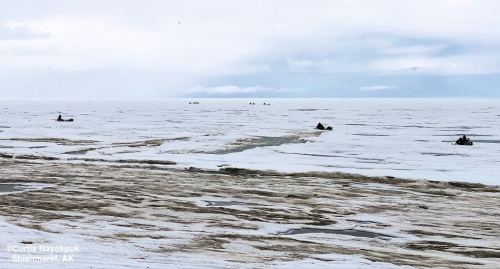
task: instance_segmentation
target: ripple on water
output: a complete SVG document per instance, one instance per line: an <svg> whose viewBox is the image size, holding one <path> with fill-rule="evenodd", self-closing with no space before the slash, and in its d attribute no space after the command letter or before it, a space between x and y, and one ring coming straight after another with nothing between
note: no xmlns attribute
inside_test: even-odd
<svg viewBox="0 0 500 269"><path fill-rule="evenodd" d="M362 136L378 136L376 137L380 136L380 137L384 136L388 136L390 135L382 134L377 134L361 133L355 133L357 134L353 134L351 135Z"/></svg>
<svg viewBox="0 0 500 269"><path fill-rule="evenodd" d="M368 231L351 229L335 229L313 228L299 228L297 229L292 229L282 233L278 233L278 235L298 235L303 234L320 233L333 234L346 235L355 237L374 238L395 238L394 236L378 233Z"/></svg>
<svg viewBox="0 0 500 269"><path fill-rule="evenodd" d="M266 205L256 203L252 203L235 201L219 201L207 200L203 200L207 205L208 206L220 206L218 207L231 206L239 205L246 206L264 206Z"/></svg>
<svg viewBox="0 0 500 269"><path fill-rule="evenodd" d="M422 155L426 155L441 156L458 156L467 157L470 155L465 154L449 153L432 152L421 152Z"/></svg>
<svg viewBox="0 0 500 269"><path fill-rule="evenodd" d="M463 133L455 133L453 134L436 134L431 136L461 136L465 134L466 136L473 137L490 137L494 135L480 134Z"/></svg>
<svg viewBox="0 0 500 269"><path fill-rule="evenodd" d="M474 139L473 142L476 143L500 143L500 140L478 140Z"/></svg>

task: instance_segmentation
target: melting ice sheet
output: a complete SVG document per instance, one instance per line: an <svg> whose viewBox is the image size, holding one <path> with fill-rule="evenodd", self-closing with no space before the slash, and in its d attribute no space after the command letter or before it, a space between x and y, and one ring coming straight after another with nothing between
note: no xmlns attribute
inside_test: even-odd
<svg viewBox="0 0 500 269"><path fill-rule="evenodd" d="M224 166L285 171L333 171L437 180L477 182L498 185L497 176L500 172L500 103L497 99L253 99L167 99L163 100L118 101L90 100L0 100L0 156L4 158L26 158L50 161L117 161L150 165L167 165L171 161L182 167L197 167L215 169ZM469 136L474 143L472 147L451 145L462 134ZM318 122L333 127L333 131L318 131L313 129ZM65 118L73 118L75 122L55 122L59 113ZM200 104L188 104L195 101Z"/></svg>
<svg viewBox="0 0 500 269"><path fill-rule="evenodd" d="M55 185L47 184L27 183L21 183L23 184L15 183L0 183L0 195L23 192L25 191L38 190L48 187L51 187Z"/></svg>
<svg viewBox="0 0 500 269"><path fill-rule="evenodd" d="M14 269L37 268L148 268L154 269L173 268L249 268L328 268L385 269L410 269L415 267L405 266L399 266L383 262L375 262L356 256L332 254L319 254L309 258L296 261L278 261L271 264L245 263L228 261L212 256L198 254L176 253L167 257L159 253L144 253L143 249L118 241L101 240L97 242L90 236L67 234L48 233L24 228L7 223L0 218L0 227L3 233L3 248L10 247L38 249L38 252L20 252L16 253L0 251L0 263ZM31 255L42 256L55 256L50 253L40 252L40 246L79 246L78 251L67 253L68 257L71 253L76 262L60 262L54 267L54 263L48 262L12 262L12 255L25 256ZM63 253L57 253L58 259L62 260Z"/></svg>

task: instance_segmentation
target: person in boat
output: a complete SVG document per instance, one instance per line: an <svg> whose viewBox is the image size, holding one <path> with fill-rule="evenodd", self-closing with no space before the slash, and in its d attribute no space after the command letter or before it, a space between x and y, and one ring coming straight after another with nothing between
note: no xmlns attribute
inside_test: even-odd
<svg viewBox="0 0 500 269"><path fill-rule="evenodd" d="M457 145L470 145L473 143L470 140L470 138L467 138L466 135L463 135L463 136L459 138L456 142Z"/></svg>
<svg viewBox="0 0 500 269"><path fill-rule="evenodd" d="M60 113L56 121L61 122L72 122L75 121L71 118L66 120L62 119L62 115L61 117Z"/></svg>
<svg viewBox="0 0 500 269"><path fill-rule="evenodd" d="M316 127L316 129L323 130L325 129L323 125L320 123L318 123Z"/></svg>

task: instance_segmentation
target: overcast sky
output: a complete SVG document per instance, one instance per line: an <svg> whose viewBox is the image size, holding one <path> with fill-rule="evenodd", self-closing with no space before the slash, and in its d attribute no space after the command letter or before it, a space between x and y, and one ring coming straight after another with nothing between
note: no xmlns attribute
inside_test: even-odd
<svg viewBox="0 0 500 269"><path fill-rule="evenodd" d="M500 97L500 0L487 0L393 0L295 1L291 0L213 1L123 1L20 1L0 0L0 98L155 98L178 97Z"/></svg>

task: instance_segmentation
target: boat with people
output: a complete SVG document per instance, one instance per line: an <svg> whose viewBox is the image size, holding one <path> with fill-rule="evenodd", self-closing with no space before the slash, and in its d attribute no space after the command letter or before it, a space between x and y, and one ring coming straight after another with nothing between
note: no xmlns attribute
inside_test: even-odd
<svg viewBox="0 0 500 269"><path fill-rule="evenodd" d="M473 144L473 142L469 139L471 138L467 138L466 135L464 135L458 139L455 143L455 145L465 145L472 146Z"/></svg>
<svg viewBox="0 0 500 269"><path fill-rule="evenodd" d="M318 123L315 129L324 130L332 130L332 128L333 127L329 126L325 128L323 124L319 123Z"/></svg>
<svg viewBox="0 0 500 269"><path fill-rule="evenodd" d="M62 119L62 117L59 113L58 119L57 117L56 121L61 122L72 122L75 121L71 118L66 120Z"/></svg>

